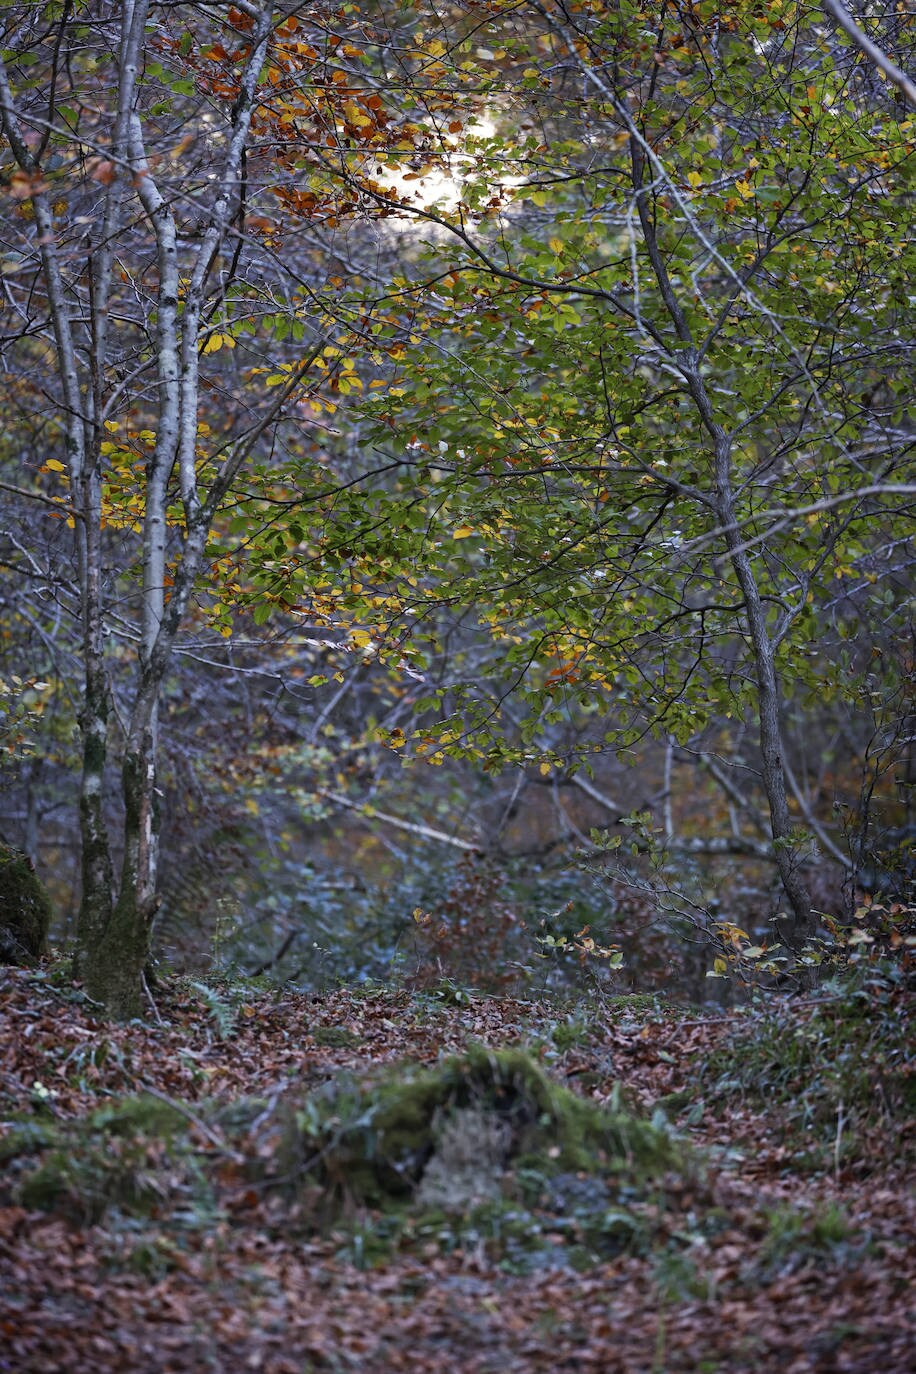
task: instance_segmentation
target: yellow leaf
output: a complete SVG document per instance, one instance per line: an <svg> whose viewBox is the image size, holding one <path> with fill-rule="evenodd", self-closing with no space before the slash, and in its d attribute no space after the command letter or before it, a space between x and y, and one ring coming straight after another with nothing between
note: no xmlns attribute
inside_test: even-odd
<svg viewBox="0 0 916 1374"><path fill-rule="evenodd" d="M466 538L474 534L473 528L467 525L461 525L454 530L452 538L456 540Z"/></svg>
<svg viewBox="0 0 916 1374"><path fill-rule="evenodd" d="M204 353L212 353L218 351L223 347L230 349L235 348L235 340L230 334L213 334L208 340L204 347Z"/></svg>
<svg viewBox="0 0 916 1374"><path fill-rule="evenodd" d="M351 631L350 638L355 647L361 648L365 647L371 643L371 635L367 630L361 629Z"/></svg>
<svg viewBox="0 0 916 1374"><path fill-rule="evenodd" d="M727 970L727 964L725 960L721 958L716 958L714 961L714 970L716 974L724 974Z"/></svg>
<svg viewBox="0 0 916 1374"><path fill-rule="evenodd" d="M559 256L563 254L565 244L558 238L554 237L549 240L549 246L553 253Z"/></svg>
<svg viewBox="0 0 916 1374"><path fill-rule="evenodd" d="M736 182L735 188L743 200L747 200L753 197L754 193L753 188L747 180L741 179Z"/></svg>
<svg viewBox="0 0 916 1374"><path fill-rule="evenodd" d="M108 420L104 422L104 428L110 432L117 432L119 427L118 422Z"/></svg>
<svg viewBox="0 0 916 1374"><path fill-rule="evenodd" d="M363 128L372 124L372 120L365 113L354 101L344 103L343 112L348 123L358 128Z"/></svg>
<svg viewBox="0 0 916 1374"><path fill-rule="evenodd" d="M540 764L539 771L542 776L548 776L552 770L552 765L548 762L545 761Z"/></svg>
<svg viewBox="0 0 916 1374"><path fill-rule="evenodd" d="M697 171L690 171L687 176L687 180L689 184L693 189L697 189L702 183L702 177Z"/></svg>
<svg viewBox="0 0 916 1374"><path fill-rule="evenodd" d="M65 465L56 459L48 459L42 467L41 471L61 472L65 471Z"/></svg>

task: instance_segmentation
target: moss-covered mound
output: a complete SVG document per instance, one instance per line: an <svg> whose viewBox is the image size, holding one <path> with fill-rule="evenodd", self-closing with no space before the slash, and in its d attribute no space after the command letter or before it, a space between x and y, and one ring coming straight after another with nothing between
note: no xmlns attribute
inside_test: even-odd
<svg viewBox="0 0 916 1374"><path fill-rule="evenodd" d="M617 1102L608 1107L578 1097L551 1081L527 1053L516 1049L493 1051L478 1047L426 1070L402 1066L379 1079L362 1084L340 1079L307 1100L296 1113L287 1136L282 1171L286 1180L319 1190L325 1203L383 1208L411 1203L458 1211L535 1181L540 1187L556 1177L599 1176L631 1191L659 1179L670 1170L693 1172L684 1146L671 1135L664 1123L644 1121Z"/></svg>
<svg viewBox="0 0 916 1374"><path fill-rule="evenodd" d="M31 964L45 952L52 911L49 897L43 885L34 872L27 856L14 848L0 843L0 963L17 964Z"/></svg>
<svg viewBox="0 0 916 1374"><path fill-rule="evenodd" d="M145 1215L162 1201L168 1190L171 1144L176 1135L187 1133L188 1121L180 1110L150 1095L112 1101L81 1120L61 1123L27 1119L14 1124L0 1142L0 1159L7 1164L16 1201L30 1210L56 1212L82 1224L96 1222L113 1206L126 1213ZM29 1156L41 1156L32 1164Z"/></svg>

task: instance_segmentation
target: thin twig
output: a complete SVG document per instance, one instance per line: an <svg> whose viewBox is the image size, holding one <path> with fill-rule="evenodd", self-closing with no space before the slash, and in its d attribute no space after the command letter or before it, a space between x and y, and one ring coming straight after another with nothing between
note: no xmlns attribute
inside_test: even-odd
<svg viewBox="0 0 916 1374"><path fill-rule="evenodd" d="M246 1157L226 1144L225 1138L211 1127L197 1114L184 1104L162 1092L143 1079L135 1079L145 1092L166 1104L185 1117L214 1145L219 1152L236 1164L243 1164Z"/></svg>
<svg viewBox="0 0 916 1374"><path fill-rule="evenodd" d="M144 972L141 972L141 982L143 991L149 1001L156 1023L161 1026L165 1024L160 1014L150 989Z"/></svg>

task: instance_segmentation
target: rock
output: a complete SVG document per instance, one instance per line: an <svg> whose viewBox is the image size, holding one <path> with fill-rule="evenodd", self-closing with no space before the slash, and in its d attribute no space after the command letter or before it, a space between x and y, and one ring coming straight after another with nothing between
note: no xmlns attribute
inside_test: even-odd
<svg viewBox="0 0 916 1374"><path fill-rule="evenodd" d="M0 962L20 965L33 963L46 951L48 931L52 912L50 900L44 886L34 872L30 861L25 854L9 846L0 844Z"/></svg>

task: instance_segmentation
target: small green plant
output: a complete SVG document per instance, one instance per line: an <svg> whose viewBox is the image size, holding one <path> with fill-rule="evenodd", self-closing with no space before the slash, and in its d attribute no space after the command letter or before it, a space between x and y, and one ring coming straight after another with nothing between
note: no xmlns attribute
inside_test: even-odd
<svg viewBox="0 0 916 1374"><path fill-rule="evenodd" d="M757 1270L766 1276L778 1272L792 1272L814 1261L835 1259L852 1249L861 1249L862 1243L842 1210L833 1203L816 1212L789 1207L773 1208L765 1213L767 1229L757 1255Z"/></svg>
<svg viewBox="0 0 916 1374"><path fill-rule="evenodd" d="M234 1031L237 1023L238 1009L232 1002L209 984L201 982L191 982L190 987L199 994L205 1004L214 1027L217 1039L221 1040L228 1039Z"/></svg>
<svg viewBox="0 0 916 1374"><path fill-rule="evenodd" d="M656 1257L654 1267L654 1281L661 1300L666 1304L676 1304L695 1300L710 1302L715 1300L715 1279L713 1275L704 1273L695 1254L685 1250L668 1248Z"/></svg>
<svg viewBox="0 0 916 1374"><path fill-rule="evenodd" d="M449 977L442 977L433 986L428 989L428 996L434 1000L449 1006L469 1006L482 995L477 989L464 985Z"/></svg>
<svg viewBox="0 0 916 1374"><path fill-rule="evenodd" d="M554 1025L550 1032L553 1043L560 1054L570 1049L583 1047L589 1044L595 1037L596 1032L594 1024L589 1016L580 1012L572 1012Z"/></svg>

